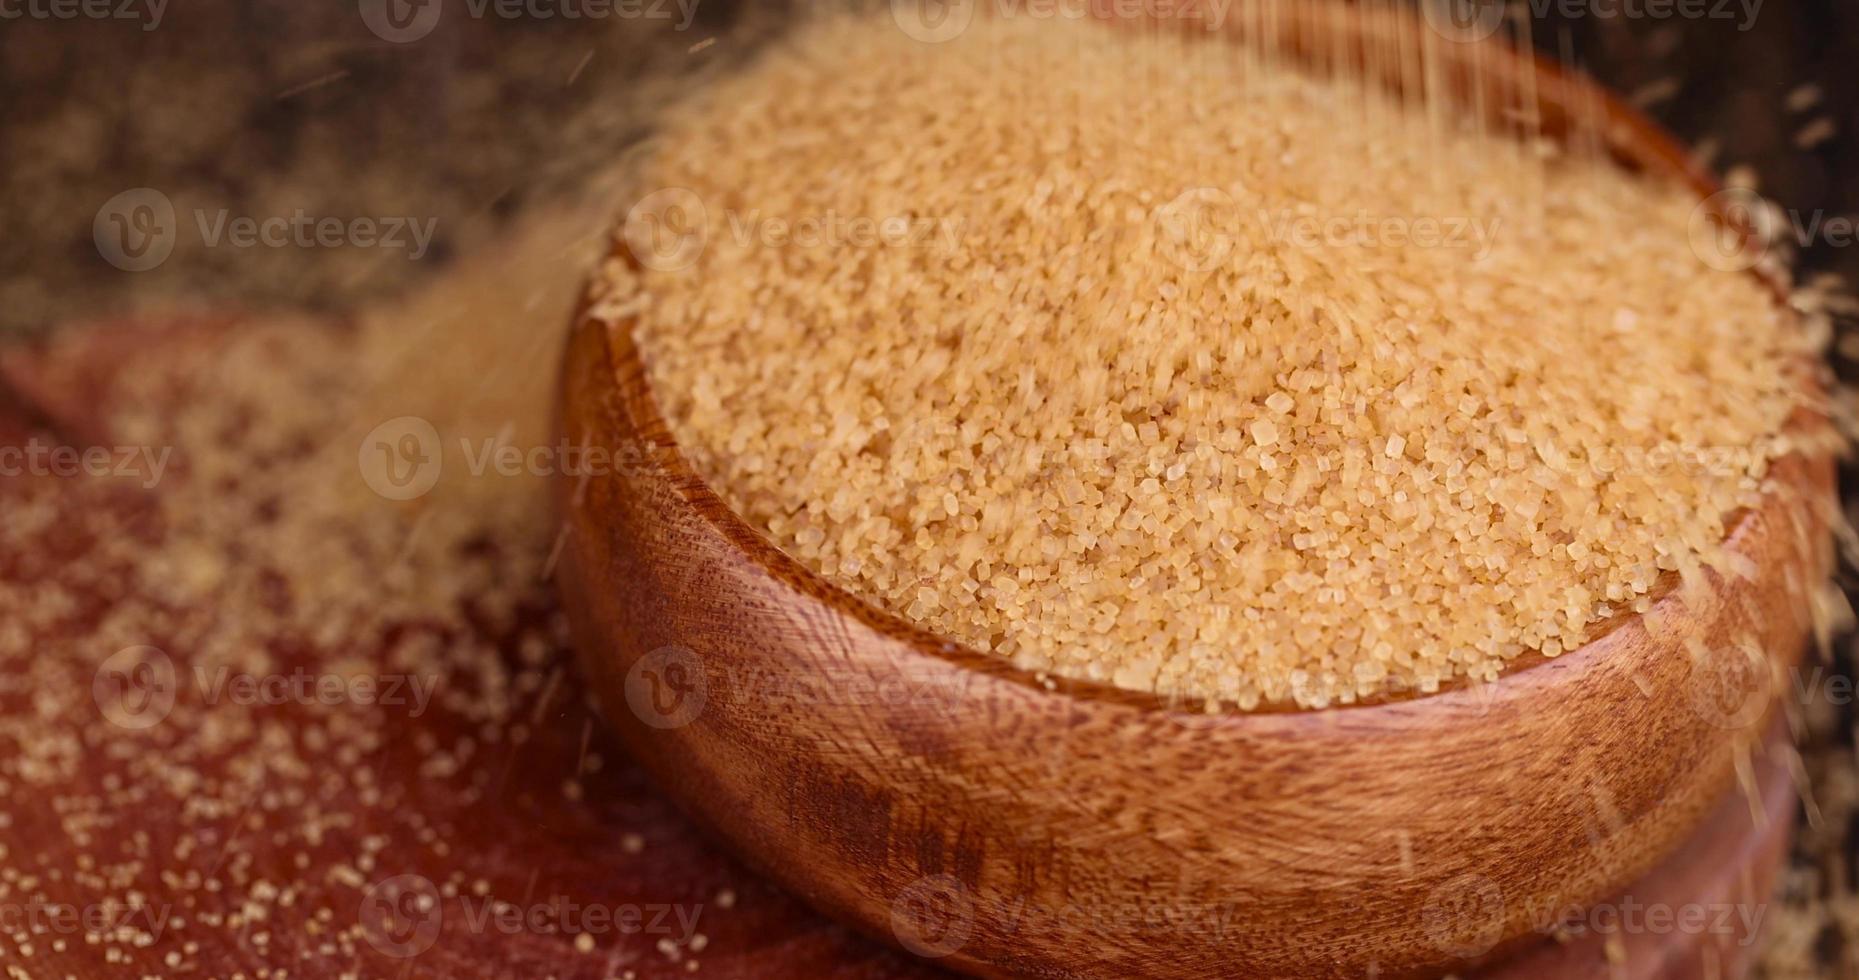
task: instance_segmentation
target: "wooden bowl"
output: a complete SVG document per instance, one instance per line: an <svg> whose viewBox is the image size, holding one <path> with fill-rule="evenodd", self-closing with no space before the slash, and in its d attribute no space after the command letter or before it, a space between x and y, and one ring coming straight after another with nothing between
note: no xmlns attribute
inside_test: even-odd
<svg viewBox="0 0 1859 980"><path fill-rule="evenodd" d="M565 356L561 434L612 464L558 484L565 529L557 575L588 677L623 738L672 797L749 861L832 916L958 969L989 976L1422 977L1464 970L1531 942L1541 910L1595 902L1640 877L1682 842L1731 784L1734 767L1770 722L1780 672L1797 662L1809 624L1806 589L1824 577L1832 557L1814 503L1832 492L1831 460L1796 456L1777 463L1774 494L1732 522L1728 544L1758 571L1752 578L1709 576L1708 589L1660 598L1651 617L1626 617L1597 629L1590 643L1553 660L1524 661L1498 683L1330 711L1205 712L1101 685L1046 679L936 637L833 586L776 548L733 513L682 458L653 398L628 326L594 320L584 308ZM1710 190L1669 137L1592 85L1540 65L1498 47L1471 45L1450 49L1439 74L1535 105L1552 136L1595 122L1621 160ZM1387 40L1382 18L1326 15L1275 22L1291 49L1355 58ZM1770 661L1752 665L1734 641L1753 637ZM1709 651L1694 665L1694 637Z"/></svg>

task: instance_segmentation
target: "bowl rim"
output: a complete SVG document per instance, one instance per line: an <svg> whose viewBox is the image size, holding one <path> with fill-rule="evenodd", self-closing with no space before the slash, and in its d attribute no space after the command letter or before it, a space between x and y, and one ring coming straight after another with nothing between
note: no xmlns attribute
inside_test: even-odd
<svg viewBox="0 0 1859 980"><path fill-rule="evenodd" d="M617 406L639 442L685 504L759 571L851 618L877 634L956 667L1040 691L1182 719L1269 716L1318 716L1383 709L1399 710L1454 694L1489 695L1518 687L1505 681L1554 669L1582 672L1609 655L1615 633L1643 622L1647 614L1627 610L1591 625L1581 646L1551 658L1531 649L1504 663L1495 682L1458 675L1442 679L1434 692L1408 688L1313 708L1290 701L1263 702L1249 709L1222 699L1211 712L1205 696L1164 694L1019 666L1007 656L985 652L933 632L828 579L788 553L736 512L686 458L656 399L634 332L636 317L602 318L593 290L584 290L574 316L575 330L598 330L618 392ZM1625 169L1685 187L1702 203L1723 188L1717 179L1690 157L1675 137L1583 73L1494 39L1463 42L1486 51L1485 70L1498 66L1508 73L1532 71L1539 105L1572 114L1601 135L1608 156ZM1726 515L1724 543L1732 550L1746 552L1747 539L1759 529L1761 516L1787 503L1784 487L1766 490L1759 505ZM1649 592L1650 612L1680 600L1677 573L1663 572ZM1794 324L1800 318L1787 302L1788 286L1779 277L1758 267L1750 271L1774 293L1778 309ZM1776 479L1809 460L1799 448L1770 462L1767 479L1793 485L1799 479ZM1802 405L1782 431L1802 431L1826 422L1825 414ZM621 236L616 234L606 259L639 267ZM1824 396L1812 366L1802 374L1810 399ZM1714 587L1723 579L1719 570L1705 570Z"/></svg>

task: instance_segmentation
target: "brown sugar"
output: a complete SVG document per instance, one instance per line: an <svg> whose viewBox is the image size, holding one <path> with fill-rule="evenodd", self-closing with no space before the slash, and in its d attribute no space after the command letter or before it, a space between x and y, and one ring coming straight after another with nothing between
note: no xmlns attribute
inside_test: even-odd
<svg viewBox="0 0 1859 980"><path fill-rule="evenodd" d="M1593 623L1646 604L1661 575L1714 563L1729 514L1756 501L1797 399L1788 368L1803 341L1756 278L1707 268L1692 247L1693 198L1593 158L1499 135L1337 77L1318 77L1220 42L1147 36L1084 23L981 17L953 41L922 43L885 18L830 17L670 111L635 175L640 198L620 236L639 261L608 263L596 312L635 335L676 436L702 475L777 545L840 585L925 627L1036 670L1249 707L1272 701L1322 706L1495 675L1526 650L1555 656L1580 644Z"/></svg>

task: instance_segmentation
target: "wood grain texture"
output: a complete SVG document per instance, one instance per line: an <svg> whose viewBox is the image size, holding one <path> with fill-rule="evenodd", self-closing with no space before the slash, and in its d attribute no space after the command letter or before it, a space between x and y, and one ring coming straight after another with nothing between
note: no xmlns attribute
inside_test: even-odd
<svg viewBox="0 0 1859 980"><path fill-rule="evenodd" d="M671 795L749 860L829 914L966 971L986 976L1429 977L1474 966L1533 941L1529 909L1593 902L1643 875L1696 828L1768 721L1780 673L1796 662L1809 626L1805 588L1823 579L1831 559L1816 507L1831 494L1831 462L1794 456L1774 467L1775 493L1733 521L1729 545L1761 571L1752 581L1712 575L1706 590L1660 598L1653 614L1604 624L1587 645L1552 661L1522 661L1501 683L1334 711L1197 714L1102 685L1044 680L926 633L827 584L748 528L692 471L666 430L626 328L582 316L565 359L560 425L570 442L599 447L629 465L557 489L568 531L559 579L587 675L624 739ZM1620 158L1706 189L1673 143L1636 114L1579 80L1549 71L1532 87L1548 126L1602 112L1604 134ZM1372 42L1374 25L1327 17L1296 19L1309 51L1333 52ZM1511 60L1467 79L1517 94L1524 61L1484 45L1482 58ZM1737 644L1747 638L1768 658L1752 665Z"/></svg>

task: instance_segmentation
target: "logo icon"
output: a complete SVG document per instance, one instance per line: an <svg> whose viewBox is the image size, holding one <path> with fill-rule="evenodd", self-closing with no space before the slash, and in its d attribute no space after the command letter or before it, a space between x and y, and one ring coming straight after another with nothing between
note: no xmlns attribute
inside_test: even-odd
<svg viewBox="0 0 1859 980"><path fill-rule="evenodd" d="M701 199L691 190L680 187L660 189L643 197L629 210L622 234L628 248L641 264L656 271L673 271L690 266L700 257L707 243L707 211Z"/></svg>
<svg viewBox="0 0 1859 980"><path fill-rule="evenodd" d="M1730 730L1750 728L1761 720L1772 699L1775 683L1771 661L1758 651L1735 648L1713 651L1693 663L1687 683L1687 690L1692 706L1704 720L1717 727Z"/></svg>
<svg viewBox="0 0 1859 980"><path fill-rule="evenodd" d="M1437 948L1448 955L1468 959L1479 957L1490 951L1503 935L1504 911L1501 887L1483 875L1463 874L1441 885L1432 892L1423 911L1423 927Z"/></svg>
<svg viewBox="0 0 1859 980"><path fill-rule="evenodd" d="M1690 214L1687 231L1692 252L1711 269L1727 272L1743 272L1754 268L1768 253L1770 242L1761 232L1765 206L1759 195L1746 188L1729 188L1712 195L1699 203Z"/></svg>
<svg viewBox="0 0 1859 980"><path fill-rule="evenodd" d="M93 678L93 697L106 719L119 727L130 730L147 729L163 721L173 709L178 689L177 676L172 660L160 649L150 646L131 646L118 651L100 665Z"/></svg>
<svg viewBox="0 0 1859 980"><path fill-rule="evenodd" d="M900 944L914 954L927 958L945 957L961 949L971 934L975 916L975 903L966 886L952 875L940 874L918 879L900 891L891 904L891 922L894 935Z"/></svg>
<svg viewBox="0 0 1859 980"><path fill-rule="evenodd" d="M1488 39L1502 27L1505 14L1505 0L1421 0L1421 9L1424 20L1435 33L1451 41L1468 43Z"/></svg>
<svg viewBox="0 0 1859 980"><path fill-rule="evenodd" d="M373 34L389 43L410 43L425 38L437 25L442 11L442 0L359 0L360 15Z"/></svg>
<svg viewBox="0 0 1859 980"><path fill-rule="evenodd" d="M906 35L917 41L928 43L941 43L958 37L968 28L976 12L977 0L891 0L892 19Z"/></svg>
<svg viewBox="0 0 1859 980"><path fill-rule="evenodd" d="M676 729L689 724L700 715L707 701L707 684L701 660L694 652L679 646L665 646L656 649L636 661L628 671L625 686L626 699L634 714L648 726L659 729Z"/></svg>
<svg viewBox="0 0 1859 980"><path fill-rule="evenodd" d="M1233 253L1233 237L1220 226L1220 216L1237 214L1234 199L1223 190L1211 187L1199 187L1186 190L1156 211L1158 250L1171 262L1191 272L1204 272L1219 266Z"/></svg>
<svg viewBox="0 0 1859 980"><path fill-rule="evenodd" d="M443 921L439 891L429 879L419 874L401 874L373 883L364 896L359 910L360 921L365 938L376 950L390 957L405 958L416 956L436 943Z"/></svg>
<svg viewBox="0 0 1859 980"><path fill-rule="evenodd" d="M442 449L438 432L430 422L418 416L401 416L383 423L372 430L363 438L358 453L358 466L364 482L383 498L398 501L410 500L424 495L436 485L442 470Z"/></svg>
<svg viewBox="0 0 1859 980"><path fill-rule="evenodd" d="M93 221L93 239L100 256L118 269L131 272L146 271L160 266L171 254L178 238L178 222L172 201L160 191L144 187L124 191L112 197L101 206Z"/></svg>

